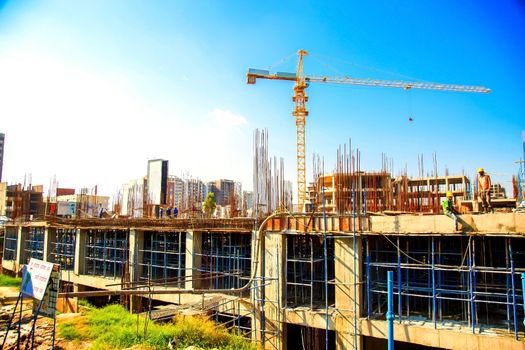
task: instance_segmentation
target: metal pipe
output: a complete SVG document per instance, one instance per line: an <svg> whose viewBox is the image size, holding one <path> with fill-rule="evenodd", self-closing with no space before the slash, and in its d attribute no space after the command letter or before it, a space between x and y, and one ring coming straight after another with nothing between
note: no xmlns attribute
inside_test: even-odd
<svg viewBox="0 0 525 350"><path fill-rule="evenodd" d="M326 350L328 350L329 344L329 324L328 301L328 257L327 238L326 234L327 220L325 202L325 196L324 185L322 188L323 218L323 241L324 273L324 279L325 301L325 346ZM314 243L311 241L312 247Z"/></svg>
<svg viewBox="0 0 525 350"><path fill-rule="evenodd" d="M394 350L394 335L393 322L395 318L393 311L393 271L387 271L387 280L388 302L388 310L386 314L386 319L388 323L388 350Z"/></svg>
<svg viewBox="0 0 525 350"><path fill-rule="evenodd" d="M469 292L471 320L472 333L474 334L475 332L475 323L476 325L475 316L474 295L474 286L473 277L472 260L472 256L471 241L469 240L467 248L469 251L468 265L469 271Z"/></svg>
<svg viewBox="0 0 525 350"><path fill-rule="evenodd" d="M525 273L521 273L522 285L523 302L524 310L525 312ZM523 323L525 326L525 317Z"/></svg>
<svg viewBox="0 0 525 350"><path fill-rule="evenodd" d="M402 288L401 281L402 279L401 264L400 241L398 236L397 238L397 278L398 300L398 322L401 323L402 309Z"/></svg>
<svg viewBox="0 0 525 350"><path fill-rule="evenodd" d="M514 264L512 248L511 239L508 240L509 244L509 253L511 268L511 280L512 292L513 314L513 318L515 335L515 339L518 340L518 331L517 310L516 298L515 279L515 275Z"/></svg>
<svg viewBox="0 0 525 350"><path fill-rule="evenodd" d="M435 241L434 237L432 237L431 242L431 265L432 271L431 269L432 281L432 316L434 327L435 330L437 328L436 307L436 293L435 272Z"/></svg>
<svg viewBox="0 0 525 350"><path fill-rule="evenodd" d="M370 265L371 267L369 243L370 238L367 237L366 240L366 281L367 303L367 318L370 319L371 315L372 306L371 303L371 275L370 277L371 270Z"/></svg>

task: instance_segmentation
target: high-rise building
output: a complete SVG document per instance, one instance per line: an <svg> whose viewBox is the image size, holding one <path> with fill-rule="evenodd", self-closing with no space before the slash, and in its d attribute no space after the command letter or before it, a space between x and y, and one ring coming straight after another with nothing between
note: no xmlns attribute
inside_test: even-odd
<svg viewBox="0 0 525 350"><path fill-rule="evenodd" d="M4 158L4 150L5 134L1 133L0 134L0 182L2 182L3 160Z"/></svg>
<svg viewBox="0 0 525 350"><path fill-rule="evenodd" d="M167 195L168 167L168 161L160 159L148 160L147 183L147 202L153 206L153 212L157 217L160 213L160 207L166 205Z"/></svg>
<svg viewBox="0 0 525 350"><path fill-rule="evenodd" d="M146 185L146 178L140 178L142 179L133 180L123 185L120 192L119 205L119 214L125 216L139 218L144 216L144 206L145 202L144 189Z"/></svg>
<svg viewBox="0 0 525 350"><path fill-rule="evenodd" d="M208 190L214 193L215 199L217 204L222 206L229 205L230 198L235 192L235 183L233 180L219 179L220 180L213 181L208 183Z"/></svg>
<svg viewBox="0 0 525 350"><path fill-rule="evenodd" d="M206 197L208 192L208 188L202 181L198 179L189 178L184 180L183 198L182 207L178 209L184 211L191 210L189 211L201 210L203 203Z"/></svg>
<svg viewBox="0 0 525 350"><path fill-rule="evenodd" d="M168 178L167 187L167 205L173 207L177 207L181 209L183 204L184 184L184 180L176 176L171 176L171 174Z"/></svg>

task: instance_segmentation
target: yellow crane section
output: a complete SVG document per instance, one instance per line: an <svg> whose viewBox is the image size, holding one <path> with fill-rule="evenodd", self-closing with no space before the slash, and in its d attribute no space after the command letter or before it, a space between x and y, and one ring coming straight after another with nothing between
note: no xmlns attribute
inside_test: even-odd
<svg viewBox="0 0 525 350"><path fill-rule="evenodd" d="M249 68L247 74L247 84L255 84L257 79L282 80L295 82L293 100L295 107L292 113L296 120L297 154L297 175L298 197L298 210L303 211L306 198L306 169L305 158L306 148L305 133L306 119L308 112L306 108L306 104L308 97L305 91L311 82L320 83L328 83L347 84L365 86L400 88L407 90L412 88L417 89L438 90L464 92L489 93L490 89L479 86L471 86L451 84L443 84L423 82L410 82L393 80L366 79L349 77L305 76L303 68L303 58L309 53L304 50L299 50L298 53L299 58L296 73L287 73L279 72L272 74L267 70Z"/></svg>

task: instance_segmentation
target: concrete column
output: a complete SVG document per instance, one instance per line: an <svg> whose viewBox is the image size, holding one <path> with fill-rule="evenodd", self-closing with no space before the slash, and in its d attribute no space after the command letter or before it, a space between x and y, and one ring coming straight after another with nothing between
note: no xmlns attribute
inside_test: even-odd
<svg viewBox="0 0 525 350"><path fill-rule="evenodd" d="M74 270L74 274L78 275L85 274L85 248L86 244L87 234L86 230L77 229L76 235L75 246L75 253Z"/></svg>
<svg viewBox="0 0 525 350"><path fill-rule="evenodd" d="M25 257L25 243L29 232L29 228L27 227L20 226L18 227L17 242L17 246L15 264L15 272L17 272L20 266L24 264L26 264Z"/></svg>
<svg viewBox="0 0 525 350"><path fill-rule="evenodd" d="M46 227L45 229L44 242L44 246L43 257L44 261L51 262L55 263L54 262L54 254L53 256L54 248L54 243L56 243L57 236L56 229L50 227Z"/></svg>
<svg viewBox="0 0 525 350"><path fill-rule="evenodd" d="M360 336L354 336L354 334L359 334L359 318L361 314L362 298L362 290L363 286L358 282L362 280L362 271L360 262L362 257L361 254L362 250L361 237L357 236L355 243L355 252L354 249L354 243L352 238L334 238L335 286L335 305L339 312L335 314L336 344L336 349L362 349L362 340Z"/></svg>
<svg viewBox="0 0 525 350"><path fill-rule="evenodd" d="M129 252L130 274L130 281L135 282L139 281L142 273L140 264L143 262L143 255L144 243L145 235L143 231L139 231L135 229L131 229L129 233Z"/></svg>
<svg viewBox="0 0 525 350"><path fill-rule="evenodd" d="M256 324L257 330L256 335L257 339L261 340L263 335L262 330L263 322L265 330L264 336L266 349L286 349L286 341L284 313L281 312L284 302L285 288L286 288L284 276L285 272L286 245L285 240L286 236L278 232L266 232L264 234L263 247L263 256L259 257L259 265L257 277L263 277L261 274L264 270L264 288L260 286L263 282L260 278L256 278L258 288L252 290L256 301ZM264 315L262 312L262 304L261 299L264 299ZM254 240L252 246L257 246ZM256 257L255 251L252 257Z"/></svg>
<svg viewBox="0 0 525 350"><path fill-rule="evenodd" d="M185 267L185 277L186 275L185 289L200 288L201 286L201 282L198 279L201 273L197 271L201 266L202 262L202 258L200 254L202 253L202 232L187 231L186 234Z"/></svg>
<svg viewBox="0 0 525 350"><path fill-rule="evenodd" d="M144 231L140 231L135 229L131 229L129 233L129 260L130 282L138 282L142 274L142 269L140 264L143 262L143 258L144 254L143 251L144 247L145 235ZM142 303L141 302L142 297L138 296L131 296L129 300L130 302L130 311L135 313L141 312L140 308Z"/></svg>

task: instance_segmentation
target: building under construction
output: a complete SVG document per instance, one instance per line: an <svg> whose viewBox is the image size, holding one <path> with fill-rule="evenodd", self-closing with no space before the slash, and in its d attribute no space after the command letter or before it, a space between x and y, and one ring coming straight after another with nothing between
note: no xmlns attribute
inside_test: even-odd
<svg viewBox="0 0 525 350"><path fill-rule="evenodd" d="M91 298L113 295L135 312L149 311L152 318L163 319L180 312L202 312L231 327L239 330L268 349L386 349L387 271L394 271L394 339L399 349L525 349L523 292L520 275L525 271L525 214L504 213L461 216L462 232L455 232L451 219L443 215L382 215L365 211L362 205L358 210L342 214L317 213L297 214L286 212L271 215L263 221L248 218L226 219L82 219L48 218L44 221L7 224L2 269L17 272L31 257L61 264L63 306L75 309L76 297Z"/></svg>

